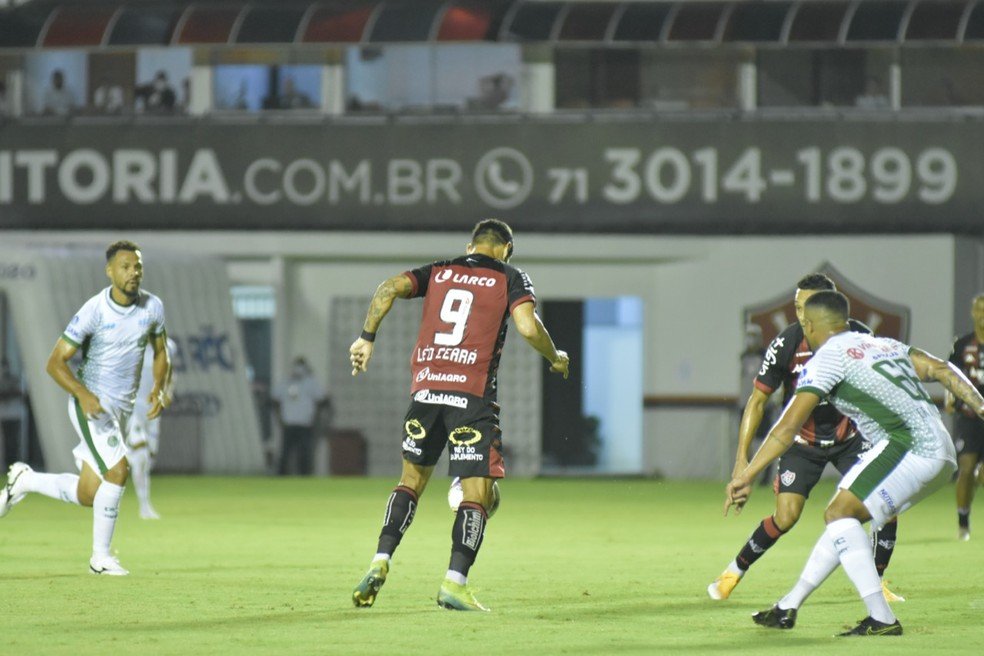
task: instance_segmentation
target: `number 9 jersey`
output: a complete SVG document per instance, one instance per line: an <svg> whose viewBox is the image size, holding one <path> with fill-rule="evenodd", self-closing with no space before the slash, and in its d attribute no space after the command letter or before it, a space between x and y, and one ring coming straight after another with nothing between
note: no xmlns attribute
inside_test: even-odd
<svg viewBox="0 0 984 656"><path fill-rule="evenodd" d="M411 357L412 395L423 389L464 393L494 401L496 393L496 376L507 329L507 321L513 309L522 303L535 302L535 292L529 276L520 270L499 260L480 254L471 254L450 260L435 262L405 273L413 285L412 298L424 297L424 304L417 342Z"/></svg>

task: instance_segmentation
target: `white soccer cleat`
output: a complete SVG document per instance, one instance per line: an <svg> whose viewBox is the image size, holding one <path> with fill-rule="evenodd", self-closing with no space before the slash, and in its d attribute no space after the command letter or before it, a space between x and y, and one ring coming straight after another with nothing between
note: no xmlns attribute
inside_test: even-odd
<svg viewBox="0 0 984 656"><path fill-rule="evenodd" d="M110 555L99 557L93 556L90 560L90 573L97 575L124 576L128 575L129 571L122 567L117 559Z"/></svg>
<svg viewBox="0 0 984 656"><path fill-rule="evenodd" d="M958 532L958 541L970 541L970 530L967 528L960 528Z"/></svg>
<svg viewBox="0 0 984 656"><path fill-rule="evenodd" d="M16 462L9 467L6 485L0 491L0 518L9 513L10 509L24 498L26 494L18 484L24 473L33 471L31 467L24 463L20 462Z"/></svg>
<svg viewBox="0 0 984 656"><path fill-rule="evenodd" d="M148 505L145 507L141 507L139 511L139 515L141 519L150 520L157 520L161 519L160 515L158 514L152 506Z"/></svg>

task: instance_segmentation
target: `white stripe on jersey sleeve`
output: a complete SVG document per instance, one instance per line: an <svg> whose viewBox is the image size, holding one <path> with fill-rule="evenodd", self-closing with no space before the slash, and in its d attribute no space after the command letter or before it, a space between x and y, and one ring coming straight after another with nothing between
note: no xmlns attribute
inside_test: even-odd
<svg viewBox="0 0 984 656"><path fill-rule="evenodd" d="M89 337L95 333L101 322L99 310L100 295L96 295L88 300L79 310L64 330L64 335L80 346Z"/></svg>
<svg viewBox="0 0 984 656"><path fill-rule="evenodd" d="M810 388L821 391L824 395L829 394L838 383L843 379L845 374L840 350L832 347L821 347L805 365L798 380L797 389Z"/></svg>

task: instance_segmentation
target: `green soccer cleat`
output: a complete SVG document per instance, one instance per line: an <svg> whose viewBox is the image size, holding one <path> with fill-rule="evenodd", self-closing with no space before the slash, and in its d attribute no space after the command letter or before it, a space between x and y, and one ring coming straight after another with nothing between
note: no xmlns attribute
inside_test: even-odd
<svg viewBox="0 0 984 656"><path fill-rule="evenodd" d="M355 588L352 594L353 605L359 608L366 608L370 607L374 604L377 594L385 582L389 567L389 560L376 560L371 563L369 571Z"/></svg>
<svg viewBox="0 0 984 656"><path fill-rule="evenodd" d="M792 629L795 625L797 614L797 609L793 608L789 609L781 609L775 604L772 608L752 614L753 621L758 625L770 628L783 629Z"/></svg>
<svg viewBox="0 0 984 656"><path fill-rule="evenodd" d="M902 626L898 620L891 624L887 624L876 620L869 616L859 622L855 629L838 634L838 637L871 636L901 636L903 633Z"/></svg>
<svg viewBox="0 0 984 656"><path fill-rule="evenodd" d="M437 600L438 605L448 610L479 611L489 612L490 609L482 605L475 597L470 588L466 585L459 584L446 578L442 583Z"/></svg>

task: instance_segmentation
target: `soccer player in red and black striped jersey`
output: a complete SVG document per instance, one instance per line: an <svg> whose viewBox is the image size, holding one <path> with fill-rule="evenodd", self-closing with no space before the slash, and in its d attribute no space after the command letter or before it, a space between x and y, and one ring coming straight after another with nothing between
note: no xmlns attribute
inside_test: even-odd
<svg viewBox="0 0 984 656"><path fill-rule="evenodd" d="M362 334L349 348L354 375L368 370L377 329L396 298L424 298L424 308L417 342L411 356L411 401L404 424L402 477L390 496L375 555L368 572L352 593L356 607L371 607L388 573L391 557L414 518L418 501L443 450L448 449L450 474L461 478L463 494L453 525L450 565L437 597L439 606L457 610L488 610L476 600L467 584L467 576L481 545L493 497L493 482L505 476L496 397L498 367L510 315L522 337L550 363L550 370L567 378L569 359L566 353L557 349L535 311L535 291L528 275L507 263L514 250L512 231L505 222L487 218L476 225L464 256L426 265L385 280L377 289L371 303Z"/></svg>
<svg viewBox="0 0 984 656"><path fill-rule="evenodd" d="M972 408L961 402L951 394L947 392L945 410L949 413L954 413L953 434L958 453L958 472L956 490L958 517L958 540L970 540L970 525L969 521L971 506L977 486L984 483L984 425L977 418ZM984 294L979 294L972 300L971 313L974 330L956 339L948 360L961 370L980 392L984 392Z"/></svg>
<svg viewBox="0 0 984 656"><path fill-rule="evenodd" d="M844 475L868 446L861 437L853 423L825 400L815 409L796 437L793 445L780 459L775 483L776 511L762 520L734 559L720 576L708 586L708 595L715 600L727 599L750 567L787 532L796 524L811 490L818 482L826 465L830 463ZM802 323L805 302L818 291L836 289L833 281L824 274L816 273L803 277L797 284L794 301L798 321L785 328L770 344L754 382L754 389L745 406L739 431L739 442L733 476L743 471L748 464L749 448L762 420L769 397L782 386L784 407L794 395L800 372L814 352L805 339ZM898 523L894 519L872 536L878 574L883 574L893 553ZM851 331L869 333L870 329L861 322L851 319L848 324ZM903 597L894 594L883 584L883 595L890 601L904 601Z"/></svg>

